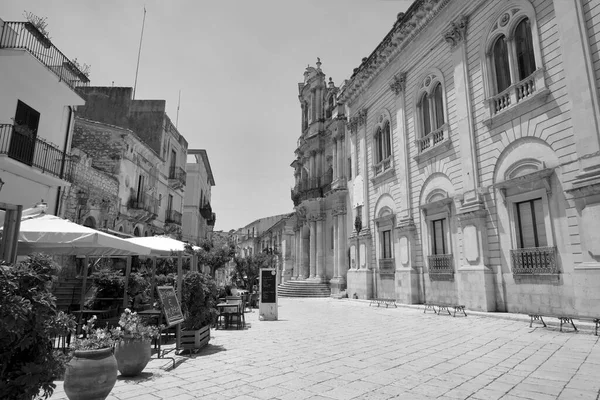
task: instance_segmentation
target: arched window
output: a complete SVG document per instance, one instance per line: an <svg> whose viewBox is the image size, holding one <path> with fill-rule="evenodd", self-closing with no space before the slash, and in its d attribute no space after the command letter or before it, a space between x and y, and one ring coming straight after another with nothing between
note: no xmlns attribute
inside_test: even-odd
<svg viewBox="0 0 600 400"><path fill-rule="evenodd" d="M333 94L328 98L327 103L326 114L326 118L330 118L332 117L335 106L335 97Z"/></svg>
<svg viewBox="0 0 600 400"><path fill-rule="evenodd" d="M447 115L443 77L439 70L433 70L424 77L417 92L416 105L416 126L418 133L418 149L420 154L429 151L443 143L448 143L449 136L448 127L446 116Z"/></svg>
<svg viewBox="0 0 600 400"><path fill-rule="evenodd" d="M529 1L513 0L506 10L490 21L490 29L485 45L485 54L481 57L487 64L482 68L487 95L487 99L492 117L509 108L515 107L521 101L532 98L544 99L543 93L547 93L541 55L538 31L535 15L535 10Z"/></svg>
<svg viewBox="0 0 600 400"><path fill-rule="evenodd" d="M389 117L383 113L378 117L378 123L375 129L373 148L374 156L374 166L375 176L391 168L392 166L391 160L392 156L391 129Z"/></svg>
<svg viewBox="0 0 600 400"><path fill-rule="evenodd" d="M493 51L494 68L496 79L496 89L497 93L501 93L509 87L511 83L509 62L508 55L508 50L506 36L502 35L494 42Z"/></svg>
<svg viewBox="0 0 600 400"><path fill-rule="evenodd" d="M525 18L520 22L519 22L515 29L514 36L515 40L516 54L519 76L519 80L524 79L533 73L536 69L531 24L529 18Z"/></svg>

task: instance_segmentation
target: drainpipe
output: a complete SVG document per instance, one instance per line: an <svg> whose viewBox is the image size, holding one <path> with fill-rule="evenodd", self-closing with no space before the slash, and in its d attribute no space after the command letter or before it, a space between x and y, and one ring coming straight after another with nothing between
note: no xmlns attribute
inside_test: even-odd
<svg viewBox="0 0 600 400"><path fill-rule="evenodd" d="M68 106L69 113L64 145L63 150L63 156L59 178L63 178L66 161L67 152L66 152L68 144L72 121L73 115L73 106ZM61 196L62 186L59 186L57 192L55 214L57 216L59 215L60 207L60 200Z"/></svg>

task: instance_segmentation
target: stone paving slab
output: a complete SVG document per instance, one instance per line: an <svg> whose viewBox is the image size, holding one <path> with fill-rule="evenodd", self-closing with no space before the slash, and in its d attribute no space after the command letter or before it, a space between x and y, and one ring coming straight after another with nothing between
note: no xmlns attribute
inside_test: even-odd
<svg viewBox="0 0 600 400"><path fill-rule="evenodd" d="M108 400L176 399L297 400L311 399L336 400L438 399L511 400L538 399L598 399L600 395L600 340L588 330L576 333L566 328L562 333L553 324L547 328L535 324L529 329L529 317L512 314L494 318L498 313L469 313L468 317L454 317L422 312L424 308L415 306L393 308L369 307L369 302L353 300L281 298L278 321L259 321L257 311L245 314L249 327L244 330L212 330L210 344L195 356L176 356L177 362L173 370L171 360L152 360L139 378L119 378ZM51 400L66 399L61 381Z"/></svg>

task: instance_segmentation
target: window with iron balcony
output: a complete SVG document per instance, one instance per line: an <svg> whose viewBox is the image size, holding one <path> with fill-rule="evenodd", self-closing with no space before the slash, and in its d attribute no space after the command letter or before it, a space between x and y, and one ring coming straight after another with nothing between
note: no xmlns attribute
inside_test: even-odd
<svg viewBox="0 0 600 400"><path fill-rule="evenodd" d="M443 78L440 71L435 70L426 76L421 83L418 92L416 110L418 137L416 145L418 150L417 161L421 161L436 155L442 152L448 148L450 144L450 135L449 126L446 119L446 104Z"/></svg>
<svg viewBox="0 0 600 400"><path fill-rule="evenodd" d="M545 82L544 67L543 69L535 12L530 3L523 2L522 6L510 8L502 13L494 21L486 42L483 71L485 76L484 82L487 94L486 106L490 109L490 117L483 123L487 125L504 123L518 114L527 112L544 101L549 92Z"/></svg>
<svg viewBox="0 0 600 400"><path fill-rule="evenodd" d="M373 155L373 166L372 166L374 178L371 180L375 185L395 175L395 172L393 167L392 144L390 117L387 112L382 112L378 118L373 137L373 145L372 149Z"/></svg>

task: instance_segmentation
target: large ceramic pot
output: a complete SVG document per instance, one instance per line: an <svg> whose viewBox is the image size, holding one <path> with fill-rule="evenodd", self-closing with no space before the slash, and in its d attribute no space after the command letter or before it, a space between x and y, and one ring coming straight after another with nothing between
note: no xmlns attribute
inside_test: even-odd
<svg viewBox="0 0 600 400"><path fill-rule="evenodd" d="M144 340L128 338L123 338L116 343L115 352L115 356L118 365L118 369L122 376L135 376L141 373L148 363L151 356L151 339Z"/></svg>
<svg viewBox="0 0 600 400"><path fill-rule="evenodd" d="M116 383L117 375L117 363L112 348L105 348L96 350L84 350L74 351L72 358L66 367L64 382L64 389L67 396L70 400L104 400L109 394Z"/></svg>

